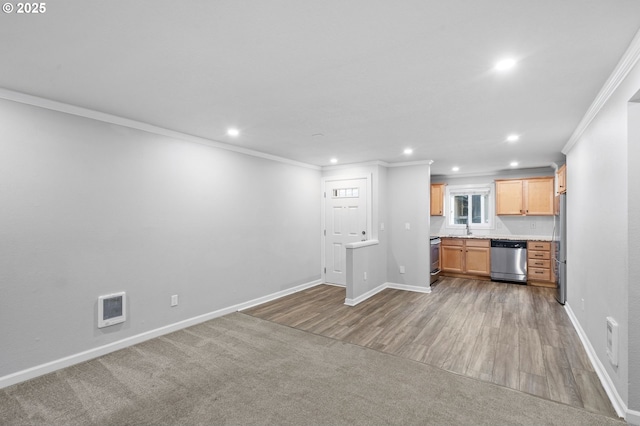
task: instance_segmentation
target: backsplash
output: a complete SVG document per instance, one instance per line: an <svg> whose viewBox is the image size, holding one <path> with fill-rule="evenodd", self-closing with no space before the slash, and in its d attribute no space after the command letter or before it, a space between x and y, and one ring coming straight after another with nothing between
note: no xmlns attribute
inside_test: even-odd
<svg viewBox="0 0 640 426"><path fill-rule="evenodd" d="M537 236L552 237L555 219L555 216L495 216L495 229L472 229L473 236L490 236L494 235L505 236L511 235L524 236ZM431 220L430 231L431 235L463 235L465 231L457 229L446 228L446 218L442 216L431 216Z"/></svg>

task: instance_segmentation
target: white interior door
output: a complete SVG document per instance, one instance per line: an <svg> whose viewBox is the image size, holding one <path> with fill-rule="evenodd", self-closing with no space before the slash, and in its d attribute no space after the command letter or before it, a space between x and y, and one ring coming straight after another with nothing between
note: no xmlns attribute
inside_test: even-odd
<svg viewBox="0 0 640 426"><path fill-rule="evenodd" d="M365 240L370 237L366 234L367 226L367 191L366 178L334 181L327 181L325 185L325 231L326 235L325 242L325 282L346 285L346 253L345 244Z"/></svg>

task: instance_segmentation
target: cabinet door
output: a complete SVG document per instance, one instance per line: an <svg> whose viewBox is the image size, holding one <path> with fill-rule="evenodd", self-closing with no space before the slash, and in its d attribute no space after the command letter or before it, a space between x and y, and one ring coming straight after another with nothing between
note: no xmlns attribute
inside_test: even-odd
<svg viewBox="0 0 640 426"><path fill-rule="evenodd" d="M490 275L490 248L476 247L466 247L466 257L465 262L466 268L466 272L470 274L483 275Z"/></svg>
<svg viewBox="0 0 640 426"><path fill-rule="evenodd" d="M523 180L509 180L507 181L496 181L496 215L519 215L524 214L523 207L524 202L523 193Z"/></svg>
<svg viewBox="0 0 640 426"><path fill-rule="evenodd" d="M559 194L567 192L566 191L566 164L561 166L558 170L557 174L558 184L558 192Z"/></svg>
<svg viewBox="0 0 640 426"><path fill-rule="evenodd" d="M525 180L526 201L525 208L525 213L528 215L554 215L554 181L552 177L548 177L546 178Z"/></svg>
<svg viewBox="0 0 640 426"><path fill-rule="evenodd" d="M449 246L441 245L441 257L440 262L442 271L458 272L462 273L464 271L463 266L463 258L464 248L461 246Z"/></svg>
<svg viewBox="0 0 640 426"><path fill-rule="evenodd" d="M430 206L431 216L444 216L444 208L443 204L444 200L444 184L431 184Z"/></svg>

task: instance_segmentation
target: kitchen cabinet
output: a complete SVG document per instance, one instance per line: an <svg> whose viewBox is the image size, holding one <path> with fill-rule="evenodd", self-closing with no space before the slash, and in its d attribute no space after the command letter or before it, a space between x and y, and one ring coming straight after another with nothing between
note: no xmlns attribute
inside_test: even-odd
<svg viewBox="0 0 640 426"><path fill-rule="evenodd" d="M551 254L553 247L552 242L529 241L527 244L527 278L528 284L533 285L551 287L555 287L555 269L552 267L553 261Z"/></svg>
<svg viewBox="0 0 640 426"><path fill-rule="evenodd" d="M500 180L495 180L496 188L496 215L554 215L554 177L538 177L536 178Z"/></svg>
<svg viewBox="0 0 640 426"><path fill-rule="evenodd" d="M482 276L490 276L490 239L447 238L442 238L441 249L441 271L446 272Z"/></svg>
<svg viewBox="0 0 640 426"><path fill-rule="evenodd" d="M444 216L444 200L445 184L439 183L441 184L431 184L430 201L430 216Z"/></svg>
<svg viewBox="0 0 640 426"><path fill-rule="evenodd" d="M566 165L567 164L563 165L558 169L556 177L557 177L557 190L558 194L566 193Z"/></svg>

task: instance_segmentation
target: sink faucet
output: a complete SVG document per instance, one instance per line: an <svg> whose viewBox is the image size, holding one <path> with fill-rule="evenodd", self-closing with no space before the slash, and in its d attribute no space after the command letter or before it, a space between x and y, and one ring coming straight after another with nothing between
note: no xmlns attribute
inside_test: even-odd
<svg viewBox="0 0 640 426"><path fill-rule="evenodd" d="M472 232L470 231L468 221L466 224L466 234L467 236L472 235Z"/></svg>

